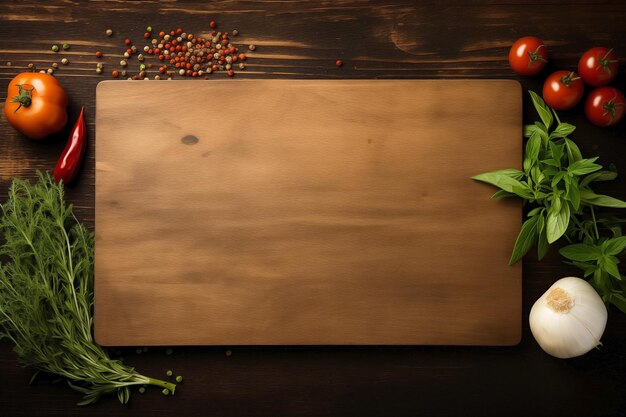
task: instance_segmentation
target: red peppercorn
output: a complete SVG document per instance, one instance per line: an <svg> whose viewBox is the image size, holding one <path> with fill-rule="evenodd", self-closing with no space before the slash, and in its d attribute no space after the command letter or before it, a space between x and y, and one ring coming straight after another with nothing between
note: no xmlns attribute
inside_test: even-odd
<svg viewBox="0 0 626 417"><path fill-rule="evenodd" d="M181 50L184 52L188 52L186 51L188 50L186 46L182 46Z"/></svg>
<svg viewBox="0 0 626 417"><path fill-rule="evenodd" d="M191 75L192 73L192 71L188 69L186 72L186 75Z"/></svg>
<svg viewBox="0 0 626 417"><path fill-rule="evenodd" d="M147 53L150 55L153 55L154 53L153 49L148 49Z"/></svg>
<svg viewBox="0 0 626 417"><path fill-rule="evenodd" d="M164 50L165 49L169 50L171 48L171 44L170 43L166 43L164 46Z"/></svg>
<svg viewBox="0 0 626 417"><path fill-rule="evenodd" d="M175 51L181 51L181 45L177 45L175 48Z"/></svg>
<svg viewBox="0 0 626 417"><path fill-rule="evenodd" d="M187 37L188 40L192 40L194 38L193 34L188 34Z"/></svg>
<svg viewBox="0 0 626 417"><path fill-rule="evenodd" d="M217 26L215 21L211 21L209 25L212 28L216 28Z"/></svg>
<svg viewBox="0 0 626 417"><path fill-rule="evenodd" d="M244 53L240 53L242 54L239 54L239 58L241 61L245 61L247 57L246 56Z"/></svg>
<svg viewBox="0 0 626 417"><path fill-rule="evenodd" d="M183 33L183 29L181 28L177 28L176 30L176 34L179 35L181 35Z"/></svg>
<svg viewBox="0 0 626 417"><path fill-rule="evenodd" d="M153 49L155 50L153 51L155 55L161 54L159 53L161 52L159 48L155 48L157 49Z"/></svg>
<svg viewBox="0 0 626 417"><path fill-rule="evenodd" d="M131 45L132 42L128 39L125 39L124 43L127 45Z"/></svg>
<svg viewBox="0 0 626 417"><path fill-rule="evenodd" d="M234 75L234 71L231 69L230 71L229 69L227 73L229 77L233 77Z"/></svg>
<svg viewBox="0 0 626 417"><path fill-rule="evenodd" d="M180 65L182 65L178 62L175 63L175 68L180 68Z"/></svg>
<svg viewBox="0 0 626 417"><path fill-rule="evenodd" d="M175 46L174 48L173 46L169 48L169 52L173 52L171 53L175 52Z"/></svg>
<svg viewBox="0 0 626 417"><path fill-rule="evenodd" d="M176 36L176 32L175 31L171 31L170 34L170 36Z"/></svg>
<svg viewBox="0 0 626 417"><path fill-rule="evenodd" d="M342 67L343 65L343 64L342 60L336 60L335 65L338 67Z"/></svg>
<svg viewBox="0 0 626 417"><path fill-rule="evenodd" d="M130 55L132 55L133 54L133 50L130 48L129 48L125 51Z"/></svg>
<svg viewBox="0 0 626 417"><path fill-rule="evenodd" d="M231 46L229 50L229 52L230 54L234 54L237 50L236 48Z"/></svg>
<svg viewBox="0 0 626 417"><path fill-rule="evenodd" d="M192 77L197 77L198 76L198 72L194 71L193 73L192 71Z"/></svg>
<svg viewBox="0 0 626 417"><path fill-rule="evenodd" d="M149 32L145 32L143 36L147 39L151 37L149 36L151 36Z"/></svg>
<svg viewBox="0 0 626 417"><path fill-rule="evenodd" d="M165 36L165 32L161 31L159 34L159 37L162 38Z"/></svg>
<svg viewBox="0 0 626 417"><path fill-rule="evenodd" d="M102 58L103 55L102 52L98 51L95 54L95 56L98 58Z"/></svg>
<svg viewBox="0 0 626 417"><path fill-rule="evenodd" d="M204 76L204 80L208 80L208 76Z"/></svg>
<svg viewBox="0 0 626 417"><path fill-rule="evenodd" d="M116 78L119 76L119 72L117 70L113 70L115 71L112 71L112 75L115 79Z"/></svg>
<svg viewBox="0 0 626 417"><path fill-rule="evenodd" d="M135 76L134 74L131 78L132 80L136 80L137 78L136 74Z"/></svg>
<svg viewBox="0 0 626 417"><path fill-rule="evenodd" d="M218 66L214 64L214 65L211 66L212 71L216 71L218 70Z"/></svg>
<svg viewBox="0 0 626 417"><path fill-rule="evenodd" d="M164 55L159 55L158 59L162 61L165 59Z"/></svg>
<svg viewBox="0 0 626 417"><path fill-rule="evenodd" d="M185 69L191 69L192 67L193 66L189 63L187 63L185 67L187 68Z"/></svg>
<svg viewBox="0 0 626 417"><path fill-rule="evenodd" d="M204 47L210 47L211 46L210 41L206 41L204 45L206 46Z"/></svg>
<svg viewBox="0 0 626 417"><path fill-rule="evenodd" d="M233 56L232 58L232 62L234 63L238 61L238 57L237 56Z"/></svg>

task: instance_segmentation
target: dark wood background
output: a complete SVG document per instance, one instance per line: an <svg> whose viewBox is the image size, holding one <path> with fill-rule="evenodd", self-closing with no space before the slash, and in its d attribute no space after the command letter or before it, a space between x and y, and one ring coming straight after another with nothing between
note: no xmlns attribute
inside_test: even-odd
<svg viewBox="0 0 626 417"><path fill-rule="evenodd" d="M89 125L90 145L85 167L77 184L66 193L81 220L92 228L94 216L94 106L96 85L118 65L124 37L140 40L146 26L167 30L180 26L190 32L209 31L209 20L217 21L221 30L239 29L241 35L234 43L259 46L250 56L248 69L237 73L238 78L501 78L520 79L525 89L539 90L546 73L557 68L574 69L581 52L595 45L614 46L621 57L626 57L626 4L623 0L591 2L489 1L438 2L298 1L287 0L198 2L180 1L39 1L21 2L3 0L0 4L0 99L5 100L7 82L31 62L44 69L65 55L72 62L55 74L70 96L69 118L73 121L84 104ZM122 406L113 396L85 409L74 406L80 396L65 386L45 380L29 387L30 370L19 368L9 343L0 343L0 416L105 416L122 415L165 416L273 416L284 415L329 416L473 416L626 416L626 315L612 310L601 348L575 360L557 360L542 352L530 333L526 319L531 305L557 278L578 272L563 264L555 249L540 263L532 253L524 261L523 302L523 340L518 346L509 348L473 347L264 347L176 348L170 357L159 347L138 355L131 349L123 350L125 361L147 375L163 376L168 368L186 377L174 397L164 397L156 388L143 395L133 395L130 405ZM11 128L2 115L0 126L0 197L4 199L12 177L33 178L36 170L52 170L67 138L68 129L43 142L29 141ZM621 172L626 172L626 122L612 129L599 129L587 123L580 105L560 117L579 127L574 136L584 154L599 155L602 163L614 162ZM532 78L517 78L508 68L507 51L515 39L531 33L547 41L552 60L544 74ZM600 189L626 199L626 183L623 178ZM96 76L94 51L106 53L104 75ZM52 43L71 43L72 49L56 56L50 49ZM623 90L626 85L626 60L615 84ZM536 118L527 99L524 118L527 123ZM220 113L218 98L207 106ZM346 62L341 70L333 66L336 58ZM111 39L103 34L108 27L116 32ZM219 122L207 127L219 134ZM176 112L175 101L164 112ZM205 83L225 75L215 74Z"/></svg>

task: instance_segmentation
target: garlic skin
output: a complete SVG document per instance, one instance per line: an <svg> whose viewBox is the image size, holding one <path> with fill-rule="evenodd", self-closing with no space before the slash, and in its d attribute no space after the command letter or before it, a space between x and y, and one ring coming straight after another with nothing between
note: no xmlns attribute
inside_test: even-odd
<svg viewBox="0 0 626 417"><path fill-rule="evenodd" d="M566 277L557 281L537 300L530 311L529 322L532 333L538 343L545 352L558 358L570 358L582 355L601 344L600 339L605 329L607 321L607 310L601 298L589 283L582 279L574 277Z"/></svg>

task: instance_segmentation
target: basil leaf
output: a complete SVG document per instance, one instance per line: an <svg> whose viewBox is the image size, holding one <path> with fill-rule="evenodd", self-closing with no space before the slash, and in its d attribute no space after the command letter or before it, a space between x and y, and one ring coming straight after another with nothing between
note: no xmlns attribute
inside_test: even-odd
<svg viewBox="0 0 626 417"><path fill-rule="evenodd" d="M481 174L471 177L472 179L490 184L500 188L505 191L514 192L512 187L522 187L522 183L515 178L517 177L521 178L524 175L522 171L511 169L504 170L496 171Z"/></svg>
<svg viewBox="0 0 626 417"><path fill-rule="evenodd" d="M494 193L491 197L492 200L498 200L503 198L515 196L515 194L502 190L498 190L498 191Z"/></svg>
<svg viewBox="0 0 626 417"><path fill-rule="evenodd" d="M572 244L564 247L559 250L560 254L569 260L582 262L598 260L601 255L600 250L595 246L580 243L578 244Z"/></svg>
<svg viewBox="0 0 626 417"><path fill-rule="evenodd" d="M550 245L547 240L546 229L545 227L541 227L539 232L538 245L538 260L542 260L548 252ZM543 216L541 216L540 226L544 224Z"/></svg>
<svg viewBox="0 0 626 417"><path fill-rule="evenodd" d="M609 302L613 305L615 306L623 312L626 313L626 297L625 297L618 293L611 293L609 296Z"/></svg>
<svg viewBox="0 0 626 417"><path fill-rule="evenodd" d="M603 259L603 269L610 275L614 277L619 280L622 280L617 264L619 261L618 259L611 256L605 256Z"/></svg>
<svg viewBox="0 0 626 417"><path fill-rule="evenodd" d="M567 184L569 184L567 195L568 199L572 203L572 207L577 211L580 207L581 198L580 194L580 190L578 185L575 181L571 181Z"/></svg>
<svg viewBox="0 0 626 417"><path fill-rule="evenodd" d="M597 206L619 208L626 208L626 202L609 196L596 194L592 191L588 189L581 189L580 193L581 197L581 202L584 203Z"/></svg>
<svg viewBox="0 0 626 417"><path fill-rule="evenodd" d="M580 160L583 159L580 150L576 144L571 140L567 138L565 138L564 142L567 150L568 158L569 163L572 164L572 163Z"/></svg>
<svg viewBox="0 0 626 417"><path fill-rule="evenodd" d="M543 123L548 130L552 124L553 117L549 108L545 103L542 98L532 91L529 91L534 106Z"/></svg>
<svg viewBox="0 0 626 417"><path fill-rule="evenodd" d="M541 148L541 137L537 131L532 134L528 140L526 145L525 152L524 167L526 172L528 172L532 166L536 164L538 161L539 152ZM528 160L528 167L526 165Z"/></svg>
<svg viewBox="0 0 626 417"><path fill-rule="evenodd" d="M525 199L534 199L535 197L532 191L528 185L524 183L518 183L521 185L513 185L512 190L513 193Z"/></svg>
<svg viewBox="0 0 626 417"><path fill-rule="evenodd" d="M599 158L595 157L596 158L584 159L580 160L573 163L568 166L567 170L570 174L579 176L591 173L602 169L602 165L597 164L593 163Z"/></svg>
<svg viewBox="0 0 626 417"><path fill-rule="evenodd" d="M541 212L544 208L542 207L537 207L533 209L527 214L528 217L532 217L535 216Z"/></svg>
<svg viewBox="0 0 626 417"><path fill-rule="evenodd" d="M571 134L576 128L576 127L570 124L566 123L559 123L555 129L550 135L549 137L550 139L557 138L564 138Z"/></svg>
<svg viewBox="0 0 626 417"><path fill-rule="evenodd" d="M525 221L522 226L514 247L511 257L509 261L509 265L512 265L519 261L530 249L533 246L538 235L537 224L539 216L534 216Z"/></svg>
<svg viewBox="0 0 626 417"><path fill-rule="evenodd" d="M607 181L614 180L617 176L617 172L609 171L601 171L599 172L595 172L584 177L581 182L581 186L585 186L592 182L597 181L597 182L602 181Z"/></svg>
<svg viewBox="0 0 626 417"><path fill-rule="evenodd" d="M534 132L538 130L538 127L534 125L524 125L523 128L523 136L527 138L531 136Z"/></svg>
<svg viewBox="0 0 626 417"><path fill-rule="evenodd" d="M604 253L610 255L617 255L623 251L626 247L626 236L619 237L607 240L603 245L604 247Z"/></svg>
<svg viewBox="0 0 626 417"><path fill-rule="evenodd" d="M558 145L553 142L549 142L549 146L552 154L552 159L553 159L559 163L559 168L561 165L560 161L563 155L563 145Z"/></svg>
<svg viewBox="0 0 626 417"><path fill-rule="evenodd" d="M570 210L568 202L560 202L558 198L553 201L553 207L558 200L560 205L559 210L551 210L548 215L547 220L547 237L548 243L552 243L559 239L565 232L569 224L570 218Z"/></svg>

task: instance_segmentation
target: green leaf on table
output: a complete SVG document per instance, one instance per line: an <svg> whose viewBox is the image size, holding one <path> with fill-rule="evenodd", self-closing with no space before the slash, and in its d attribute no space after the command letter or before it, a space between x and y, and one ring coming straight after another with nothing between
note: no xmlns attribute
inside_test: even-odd
<svg viewBox="0 0 626 417"><path fill-rule="evenodd" d="M552 126L553 117L549 107L545 103L542 98L532 91L529 91L533 104L537 112L546 128L548 129Z"/></svg>
<svg viewBox="0 0 626 417"><path fill-rule="evenodd" d="M613 180L618 176L617 172L604 170L604 171L595 172L585 176L581 182L581 186L585 186L592 182L608 181Z"/></svg>
<svg viewBox="0 0 626 417"><path fill-rule="evenodd" d="M586 159L582 159L573 163L568 166L567 170L570 174L579 176L588 174L602 169L602 165L597 164L593 163L599 158L595 157L595 158Z"/></svg>
<svg viewBox="0 0 626 417"><path fill-rule="evenodd" d="M509 265L512 265L519 261L530 249L534 245L538 235L537 225L538 219L542 216L533 216L525 221L522 226L514 247L511 257L509 261Z"/></svg>
<svg viewBox="0 0 626 417"><path fill-rule="evenodd" d="M618 280L622 279L617 265L620 261L618 259L612 256L603 256L602 268L611 276L612 276Z"/></svg>
<svg viewBox="0 0 626 417"><path fill-rule="evenodd" d="M551 209L548 214L547 221L547 232L546 232L548 243L552 243L559 239L566 231L570 220L570 210L569 205L566 201L561 203L560 199L554 198Z"/></svg>
<svg viewBox="0 0 626 417"><path fill-rule="evenodd" d="M565 138L564 141L567 151L569 164L570 163L571 165L573 162L580 161L582 158L583 160L582 155L579 148L573 141L568 138Z"/></svg>
<svg viewBox="0 0 626 417"><path fill-rule="evenodd" d="M558 138L564 138L570 135L576 128L575 126L567 123L559 123L552 133L549 135L549 139Z"/></svg>
<svg viewBox="0 0 626 417"><path fill-rule="evenodd" d="M564 247L559 250L559 253L566 258L573 261L584 262L597 260L601 257L601 253L598 247L591 245L580 243L572 244Z"/></svg>
<svg viewBox="0 0 626 417"><path fill-rule="evenodd" d="M541 137L538 132L534 132L530 137L527 142L525 150L524 165L524 170L527 172L537 163L539 154L541 147Z"/></svg>
<svg viewBox="0 0 626 417"><path fill-rule="evenodd" d="M581 198L581 202L586 204L604 207L621 208L626 208L626 202L609 196L596 194L592 191L588 189L581 189L580 194Z"/></svg>
<svg viewBox="0 0 626 417"><path fill-rule="evenodd" d="M548 252L550 245L547 240L547 234L544 222L545 222L542 215L538 226L544 226L539 228L538 249L538 260L542 260Z"/></svg>
<svg viewBox="0 0 626 417"><path fill-rule="evenodd" d="M513 192L513 187L516 186L521 187L522 183L517 180L524 176L524 172L513 169L506 169L504 170L494 171L481 174L471 177L472 179L490 184L500 188L505 191Z"/></svg>
<svg viewBox="0 0 626 417"><path fill-rule="evenodd" d="M491 197L492 200L498 200L504 198L515 196L515 194L503 190L499 190L495 192Z"/></svg>
<svg viewBox="0 0 626 417"><path fill-rule="evenodd" d="M623 236L611 239L606 241L602 244L605 254L610 255L617 255L623 251L626 247L626 236Z"/></svg>

